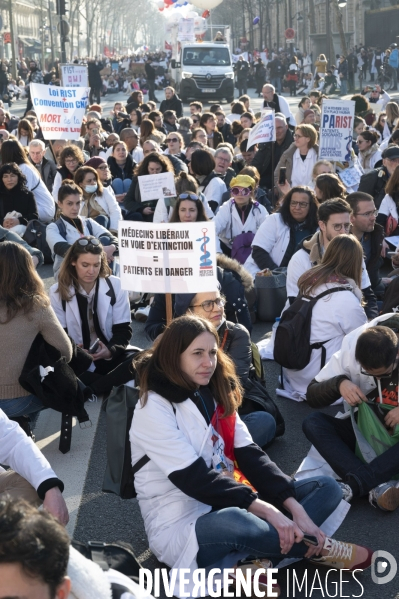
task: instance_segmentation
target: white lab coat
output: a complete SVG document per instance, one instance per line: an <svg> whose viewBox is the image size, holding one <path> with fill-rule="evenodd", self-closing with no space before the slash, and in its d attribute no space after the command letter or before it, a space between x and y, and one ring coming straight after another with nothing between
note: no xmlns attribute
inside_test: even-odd
<svg viewBox="0 0 399 599"><path fill-rule="evenodd" d="M331 356L340 349L344 337L353 330L367 323L367 317L358 299L348 285L348 290L333 293L317 301L312 311L310 344L327 341L324 346L326 350L326 363L330 360ZM300 401L306 399L307 386L320 371L322 349L312 349L310 362L304 369L300 370L283 369L284 388L288 393L292 390L295 394L292 398ZM338 283L328 283L320 286L311 294L313 297L329 289L346 286Z"/></svg>
<svg viewBox="0 0 399 599"><path fill-rule="evenodd" d="M275 264L280 265L288 246L290 238L290 227L284 223L280 213L274 213L265 219L259 228L252 243L252 247L257 246L262 248L269 253L271 258ZM250 272L254 278L260 269L250 254L243 267Z"/></svg>
<svg viewBox="0 0 399 599"><path fill-rule="evenodd" d="M104 278L100 278L97 302L97 314L100 328L105 338L109 341L113 335L112 329L113 325L125 323L131 321L131 317L129 299L127 291L121 289L121 282L119 278L111 275L109 278L115 293L116 300L115 304L111 307L111 299L110 290L108 285ZM74 286L70 287L71 300L66 302L64 311L58 289L58 282L51 286L49 292L51 305L55 312L62 327L67 330L69 336L78 344L83 344L82 324Z"/></svg>
<svg viewBox="0 0 399 599"><path fill-rule="evenodd" d="M285 97L278 95L278 98L280 107L280 111L289 121L288 120L290 126L296 127L297 124L294 116L290 109L290 107Z"/></svg>
<svg viewBox="0 0 399 599"><path fill-rule="evenodd" d="M310 259L310 255L305 249L299 249L292 257L288 264L286 285L288 298L292 297L296 298L299 292L298 287L298 281L301 275L313 267ZM363 258L362 267L361 289L365 289L371 285L368 273Z"/></svg>
<svg viewBox="0 0 399 599"><path fill-rule="evenodd" d="M59 231L57 224L55 222L48 224L46 231L46 240L51 250L54 262L53 268L55 277L57 275L63 259L63 257L55 254L54 249L55 243L66 242L72 245L75 241L81 237L81 233L78 229L68 222L64 220L66 229L66 238L62 237ZM99 238L100 236L105 234L110 235L109 231L104 227L92 219L88 219L84 217L79 217L83 224L83 231L85 236L90 236L91 233L87 225L87 221L90 220L94 237Z"/></svg>
<svg viewBox="0 0 399 599"><path fill-rule="evenodd" d="M130 437L133 465L146 454L151 460L135 474L135 488L150 548L158 560L173 568L189 568L191 571L197 567L196 557L199 549L195 531L195 523L199 517L210 512L212 507L188 496L176 487L168 478L171 473L188 467L201 456L210 468L212 464L213 446L211 438L211 429L193 402L189 400L174 404L176 415L171 403L160 395L150 391L145 407L136 406L130 431ZM245 425L237 415L236 420L234 444L236 448L244 447L252 443L252 439ZM237 556L232 555L231 568L237 560Z"/></svg>
<svg viewBox="0 0 399 599"><path fill-rule="evenodd" d="M23 163L18 165L20 169L27 179L27 187L34 195L38 211L39 220L45 223L49 223L54 219L56 207L53 199L51 195L37 171L34 167L25 163Z"/></svg>
<svg viewBox="0 0 399 599"><path fill-rule="evenodd" d="M391 196L387 194L388 195L385 195L382 201L379 209L379 213L382 214L386 215L387 217L392 216L398 222L399 222L398 211L396 204Z"/></svg>
<svg viewBox="0 0 399 599"><path fill-rule="evenodd" d="M16 472L25 479L37 490L40 485L45 481L49 479L57 478L48 461L31 439L24 432L16 422L10 420L0 408L0 463L9 465ZM0 473L4 472L4 469L0 467Z"/></svg>
<svg viewBox="0 0 399 599"><path fill-rule="evenodd" d="M219 177L215 177L208 183L209 184L205 187L199 184L199 192L202 192L205 196L208 202L211 201L215 201L220 206L222 199L223 194L228 190L223 180Z"/></svg>
<svg viewBox="0 0 399 599"><path fill-rule="evenodd" d="M118 224L122 217L121 208L116 200L115 195L112 190L112 188L108 188L104 187L102 196L96 195L94 199L104 210L110 219L110 223L109 228L115 231L118 231ZM83 197L81 205L81 210L85 207L86 202Z"/></svg>
<svg viewBox="0 0 399 599"><path fill-rule="evenodd" d="M260 226L269 215L265 207L257 202L255 202L244 224L243 224L234 204L234 198L223 204L220 208L215 218L216 234L222 242L223 241L230 249L232 246L231 240L237 236L244 232L251 232L256 234Z"/></svg>
<svg viewBox="0 0 399 599"><path fill-rule="evenodd" d="M164 223L169 221L172 215L173 209L166 206L164 199L160 199L157 203L154 213L153 220L154 223ZM204 206L205 213L209 220L214 219L214 214L209 205L204 194L200 192L199 196Z"/></svg>

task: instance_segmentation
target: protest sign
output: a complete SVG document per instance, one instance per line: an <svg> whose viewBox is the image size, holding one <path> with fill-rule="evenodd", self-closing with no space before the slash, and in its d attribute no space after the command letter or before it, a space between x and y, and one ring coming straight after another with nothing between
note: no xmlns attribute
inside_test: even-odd
<svg viewBox="0 0 399 599"><path fill-rule="evenodd" d="M164 293L194 293L205 291L215 291L217 286L216 250L215 239L215 225L212 221L187 223L154 223L119 221L119 248L120 276L123 289L141 292Z"/></svg>
<svg viewBox="0 0 399 599"><path fill-rule="evenodd" d="M247 147L248 149L257 144L269 142L276 140L275 133L275 115L274 111L270 110L263 110L261 119L251 130L248 138Z"/></svg>
<svg viewBox="0 0 399 599"><path fill-rule="evenodd" d="M321 121L319 137L319 160L324 159L326 160L348 162L351 157L354 118L355 102L350 100L331 100L323 99Z"/></svg>
<svg viewBox="0 0 399 599"><path fill-rule="evenodd" d="M357 191L363 171L361 165L357 163L354 166L338 172L339 177L346 187L348 192L352 192Z"/></svg>
<svg viewBox="0 0 399 599"><path fill-rule="evenodd" d="M61 73L61 83L62 87L89 87L88 78L88 67L85 65L69 64L64 65L60 65Z"/></svg>
<svg viewBox="0 0 399 599"><path fill-rule="evenodd" d="M89 94L89 88L64 88L34 83L30 83L30 90L33 107L37 115L44 139L48 140L65 139L70 140L79 139L83 117L84 116Z"/></svg>
<svg viewBox="0 0 399 599"><path fill-rule="evenodd" d="M188 19L181 18L178 23L178 38L177 36L178 41L195 41L195 25L194 18L186 18Z"/></svg>
<svg viewBox="0 0 399 599"><path fill-rule="evenodd" d="M165 197L174 197L176 194L174 179L174 174L170 172L163 173L150 175L143 175L138 177L141 199L142 202L157 199L161 199Z"/></svg>

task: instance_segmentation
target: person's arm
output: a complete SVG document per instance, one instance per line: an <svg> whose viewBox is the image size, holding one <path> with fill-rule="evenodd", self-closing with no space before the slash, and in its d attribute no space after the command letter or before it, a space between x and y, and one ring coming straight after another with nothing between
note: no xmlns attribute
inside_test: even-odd
<svg viewBox="0 0 399 599"><path fill-rule="evenodd" d="M271 270L277 268L277 264L271 259L269 252L258 246L252 245L252 257L255 262L261 271L262 270L268 268Z"/></svg>
<svg viewBox="0 0 399 599"><path fill-rule="evenodd" d="M17 423L9 420L0 408L0 462L8 465L23 478L27 480L37 491L39 498L43 500L44 507L64 524L68 523L68 512L61 494L64 488L63 482L57 476L44 456L31 439L22 430Z"/></svg>
<svg viewBox="0 0 399 599"><path fill-rule="evenodd" d="M58 349L69 363L72 358L72 347L71 343L55 313L51 306L47 306L42 309L40 324L40 332L47 343Z"/></svg>
<svg viewBox="0 0 399 599"><path fill-rule="evenodd" d="M244 382L248 379L249 371L252 361L252 352L250 336L247 330L242 325L236 324L233 329L229 329L229 336L228 345L226 345L226 352L233 361L235 365L237 374Z"/></svg>
<svg viewBox="0 0 399 599"><path fill-rule="evenodd" d="M54 254L64 257L66 253L71 245L62 237L56 224L51 222L46 229L46 239L47 243Z"/></svg>
<svg viewBox="0 0 399 599"><path fill-rule="evenodd" d="M36 258L36 261L34 260L35 267L41 266L44 262L44 257L41 251L27 244L25 240L18 235L12 231L7 231L3 239L7 241L11 241L19 244L23 246L31 255L32 259Z"/></svg>
<svg viewBox="0 0 399 599"><path fill-rule="evenodd" d="M111 277L110 281L114 288L116 295L116 301L112 309L112 337L106 345L114 357L121 354L129 343L132 336L131 318L130 307L128 292L120 288L120 280L115 277Z"/></svg>
<svg viewBox="0 0 399 599"><path fill-rule="evenodd" d="M107 204L110 221L110 225L109 226L110 230L117 233L118 231L118 225L119 221L123 218L120 206L117 202L114 194L110 192L107 188L103 188L103 194L105 198Z"/></svg>
<svg viewBox="0 0 399 599"><path fill-rule="evenodd" d="M366 303L364 307L366 314L368 319L371 320L375 318L379 315L379 311L376 297L372 288L370 284L367 288L362 288L363 297Z"/></svg>
<svg viewBox="0 0 399 599"><path fill-rule="evenodd" d="M341 397L340 386L344 380L350 380L345 373L320 382L314 379L309 383L306 394L306 399L309 406L316 409L319 409L327 407L331 405Z"/></svg>
<svg viewBox="0 0 399 599"><path fill-rule="evenodd" d="M29 221L33 220L38 219L38 211L34 195L31 191L27 196L26 201L26 210L24 210L24 214L18 219L21 224L26 225Z"/></svg>
<svg viewBox="0 0 399 599"><path fill-rule="evenodd" d="M138 178L134 177L128 190L124 198L123 202L123 206L127 211L136 212L141 212L143 208L141 205L141 202L136 201L136 187L138 184Z"/></svg>

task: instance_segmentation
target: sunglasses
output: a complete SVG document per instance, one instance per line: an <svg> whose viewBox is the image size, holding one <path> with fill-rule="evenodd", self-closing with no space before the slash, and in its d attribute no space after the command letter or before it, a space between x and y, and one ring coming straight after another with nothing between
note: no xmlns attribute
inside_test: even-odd
<svg viewBox="0 0 399 599"><path fill-rule="evenodd" d="M100 246L101 244L100 240L96 238L82 238L78 240L78 244L83 247L87 247L89 245L96 247Z"/></svg>
<svg viewBox="0 0 399 599"><path fill-rule="evenodd" d="M167 143L172 143L179 142L179 139L177 138L169 138L165 141L167 141Z"/></svg>
<svg viewBox="0 0 399 599"><path fill-rule="evenodd" d="M185 200L185 199L189 199L194 201L198 201L200 199L197 195L189 193L183 193L178 196L178 199Z"/></svg>
<svg viewBox="0 0 399 599"><path fill-rule="evenodd" d="M238 196L238 195L247 196L251 194L252 190L252 188L250 187L234 187L230 189L230 190L233 195Z"/></svg>

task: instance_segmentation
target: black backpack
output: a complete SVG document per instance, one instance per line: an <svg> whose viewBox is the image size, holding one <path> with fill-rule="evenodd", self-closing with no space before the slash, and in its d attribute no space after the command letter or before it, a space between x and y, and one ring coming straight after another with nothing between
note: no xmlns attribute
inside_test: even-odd
<svg viewBox="0 0 399 599"><path fill-rule="evenodd" d="M44 257L44 263L49 264L53 263L52 254L49 246L46 240L46 231L47 225L36 219L35 219L28 222L23 238L29 246L41 251Z"/></svg>
<svg viewBox="0 0 399 599"><path fill-rule="evenodd" d="M312 311L314 306L319 299L336 292L349 290L343 287L336 287L338 288L329 289L312 298L307 296L299 296L295 300L283 313L279 324L276 330L274 349L274 360L283 367L294 370L302 370L310 363L311 354L313 349L322 349L321 364L321 369L324 367L326 359L326 351L324 345L330 340L310 344Z"/></svg>

